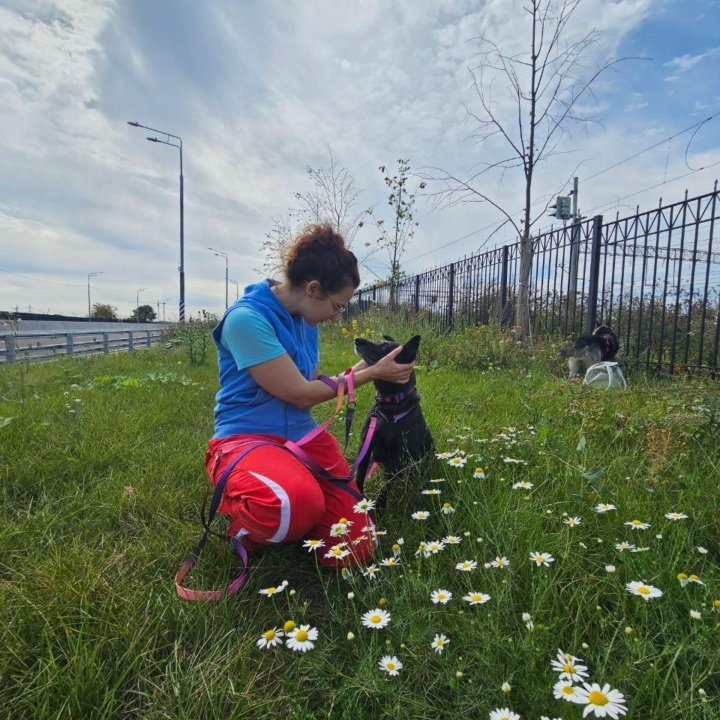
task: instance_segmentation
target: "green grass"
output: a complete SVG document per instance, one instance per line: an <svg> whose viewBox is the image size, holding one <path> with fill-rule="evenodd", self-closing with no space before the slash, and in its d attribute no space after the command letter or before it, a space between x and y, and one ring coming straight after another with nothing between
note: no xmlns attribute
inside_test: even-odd
<svg viewBox="0 0 720 720"><path fill-rule="evenodd" d="M191 367L181 349L157 349L129 354L0 368L0 419L0 463L0 717L17 718L363 718L486 718L491 709L508 705L524 719L548 717L580 718L583 708L553 699L550 662L559 647L585 659L594 682L609 683L626 695L631 718L720 718L720 614L711 606L720 596L720 394L714 380L629 378L628 392L608 395L565 383L550 346L526 351L490 331L477 330L454 336L426 337L418 377L424 411L439 450L463 449L474 456L462 470L437 460L393 490L388 511L379 519L382 558L399 537L404 538L401 568L383 569L374 581L357 574L348 581L316 566L311 555L294 545L255 555L249 584L238 596L212 606L177 600L171 578L201 533L197 511L205 482L203 452L211 432L216 375L213 356L204 367ZM302 656L281 648L261 652L254 644L262 631L289 618L320 628L315 649ZM240 569L228 546L211 540L190 580L194 587L218 587ZM332 373L354 362L348 335L329 327L323 331L322 371ZM358 618L385 597L393 620L385 631L364 630ZM463 541L428 559L413 554L421 540L439 539L451 531ZM624 583L640 578L662 589L665 595L648 603L625 592ZM405 665L399 677L389 678L376 667L383 654L395 654ZM534 569L527 558L531 549L552 553L557 561L549 568ZM295 592L264 599L257 590L285 579ZM353 447L373 394L361 388ZM470 608L461 598L470 589L491 594L488 604ZM439 587L454 592L447 607L430 603L430 592ZM641 553L618 553L613 545L622 539L650 549ZM420 495L429 478L441 478L441 498ZM697 573L706 585L679 586L678 572ZM452 641L440 657L429 643L441 631ZM482 567L497 554L511 559L507 571ZM479 561L474 573L457 573L454 564L467 558ZM653 524L648 531L633 531L622 523L635 517ZM615 503L619 510L601 516L591 509L599 501ZM663 516L670 510L685 511L690 519L673 523ZM433 510L428 522L412 521L412 511ZM498 436L507 426L516 428L514 444ZM583 518L580 527L568 528L562 514ZM531 491L511 489L518 479L534 483ZM529 632L520 616L530 612L536 629ZM471 479L476 464L485 467L485 480ZM449 516L437 511L446 500L457 509ZM505 456L527 460L527 466L503 463ZM330 403L317 410L322 419L331 411ZM700 610L702 620L690 620L689 610ZM505 680L513 687L508 697L500 689Z"/></svg>

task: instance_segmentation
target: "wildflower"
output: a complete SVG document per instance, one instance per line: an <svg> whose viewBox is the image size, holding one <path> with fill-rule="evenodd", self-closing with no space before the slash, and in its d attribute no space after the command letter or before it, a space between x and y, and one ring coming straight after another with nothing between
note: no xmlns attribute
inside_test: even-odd
<svg viewBox="0 0 720 720"><path fill-rule="evenodd" d="M391 547L392 552L395 557L399 556L401 553L401 545L398 543L394 543Z"/></svg>
<svg viewBox="0 0 720 720"><path fill-rule="evenodd" d="M688 575L684 573L680 573L676 576L680 582L681 586L685 586L689 583L693 583L701 585L705 585L696 574Z"/></svg>
<svg viewBox="0 0 720 720"><path fill-rule="evenodd" d="M699 611L694 610L690 610L689 613L691 619L697 620L701 620L702 618L701 612Z"/></svg>
<svg viewBox="0 0 720 720"><path fill-rule="evenodd" d="M342 569L341 567L341 576L343 580L347 580L352 577L353 577L353 573L351 569L347 567L343 567Z"/></svg>
<svg viewBox="0 0 720 720"><path fill-rule="evenodd" d="M436 478L434 479L430 479L429 482L432 483L439 483L446 482L446 478Z"/></svg>
<svg viewBox="0 0 720 720"><path fill-rule="evenodd" d="M528 481L520 481L512 484L512 489L522 489L529 490L533 488L534 484Z"/></svg>
<svg viewBox="0 0 720 720"><path fill-rule="evenodd" d="M374 509L375 505L375 501L364 498L357 503L353 506L353 511L358 514L362 513L366 513Z"/></svg>
<svg viewBox="0 0 720 720"><path fill-rule="evenodd" d="M686 514L678 512L669 512L665 514L666 518L670 520L677 521L687 519L688 517Z"/></svg>
<svg viewBox="0 0 720 720"><path fill-rule="evenodd" d="M316 628L311 628L310 625L300 625L300 627L287 634L286 641L286 646L293 651L304 652L314 648L314 641L317 640L318 632Z"/></svg>
<svg viewBox="0 0 720 720"><path fill-rule="evenodd" d="M362 623L366 628L373 629L381 629L385 627L389 624L391 617L388 612L380 608L376 608L363 614L361 618Z"/></svg>
<svg viewBox="0 0 720 720"><path fill-rule="evenodd" d="M330 559L334 558L339 560L344 558L350 555L350 551L344 548L345 543L341 543L332 547L324 556L325 558Z"/></svg>
<svg viewBox="0 0 720 720"><path fill-rule="evenodd" d="M462 540L460 537L452 535L448 535L442 539L442 542L448 545L453 545L460 544Z"/></svg>
<svg viewBox="0 0 720 720"><path fill-rule="evenodd" d="M321 548L325 546L325 542L320 539L306 539L303 544L303 547L308 549L308 552Z"/></svg>
<svg viewBox="0 0 720 720"><path fill-rule="evenodd" d="M455 512L455 508L449 502L445 502L442 507L441 510L442 513L447 515L451 514Z"/></svg>
<svg viewBox="0 0 720 720"><path fill-rule="evenodd" d="M415 556L418 557L419 555L423 555L427 556L426 553L426 543L421 541L418 546L418 548L415 553Z"/></svg>
<svg viewBox="0 0 720 720"><path fill-rule="evenodd" d="M578 662L580 659L558 650L557 659L551 661L551 666L553 670L559 673L559 679L575 682L588 678L587 667Z"/></svg>
<svg viewBox="0 0 720 720"><path fill-rule="evenodd" d="M701 546L696 547L696 548L699 553L704 555L708 553L708 550L705 548Z"/></svg>
<svg viewBox="0 0 720 720"><path fill-rule="evenodd" d="M512 711L508 708L496 708L495 710L491 711L489 716L489 720L520 720L520 715Z"/></svg>
<svg viewBox="0 0 720 720"><path fill-rule="evenodd" d="M284 635L283 631L276 628L272 628L262 633L257 642L257 646L263 649L270 648L275 646L281 644L283 635Z"/></svg>
<svg viewBox="0 0 720 720"><path fill-rule="evenodd" d="M445 647L451 641L443 634L436 634L432 642L431 646L437 654L442 654Z"/></svg>
<svg viewBox="0 0 720 720"><path fill-rule="evenodd" d="M472 477L475 479L485 479L486 476L483 468L481 467L476 467Z"/></svg>
<svg viewBox="0 0 720 720"><path fill-rule="evenodd" d="M633 544L623 541L615 544L615 548L620 552L628 550L632 550L637 547Z"/></svg>
<svg viewBox="0 0 720 720"><path fill-rule="evenodd" d="M720 599L717 599L713 600L713 608L719 612L720 612Z"/></svg>
<svg viewBox="0 0 720 720"><path fill-rule="evenodd" d="M517 459L509 457L503 457L503 462L507 464L520 464L527 465L527 462L521 459Z"/></svg>
<svg viewBox="0 0 720 720"><path fill-rule="evenodd" d="M543 565L549 567L550 563L554 562L554 558L551 554L547 553L531 552L529 557L531 561L534 561L537 567Z"/></svg>
<svg viewBox="0 0 720 720"><path fill-rule="evenodd" d="M455 467L464 467L468 460L464 457L456 456L448 460L448 465Z"/></svg>
<svg viewBox="0 0 720 720"><path fill-rule="evenodd" d="M363 576L367 577L374 580L376 574L379 572L379 568L375 564L371 564L365 568L362 572Z"/></svg>
<svg viewBox="0 0 720 720"><path fill-rule="evenodd" d="M626 525L636 530L645 530L651 527L650 523L645 523L636 519L623 523Z"/></svg>
<svg viewBox="0 0 720 720"><path fill-rule="evenodd" d="M287 587L288 583L287 581L283 581L279 586L273 586L259 590L259 594L269 597L273 595L281 592Z"/></svg>
<svg viewBox="0 0 720 720"><path fill-rule="evenodd" d="M574 527L580 524L581 524L581 518L579 517L568 517L563 520L563 523L571 527Z"/></svg>
<svg viewBox="0 0 720 720"><path fill-rule="evenodd" d="M510 684L506 681L504 681L501 686L501 689L503 693L508 694L511 692L512 688Z"/></svg>
<svg viewBox="0 0 720 720"><path fill-rule="evenodd" d="M614 573L616 571L616 567L613 565L605 565L605 568L606 572L610 573Z"/></svg>
<svg viewBox="0 0 720 720"><path fill-rule="evenodd" d="M469 603L471 606L483 604L490 600L491 596L487 594L479 592L471 591L467 595L463 596L463 600Z"/></svg>
<svg viewBox="0 0 720 720"><path fill-rule="evenodd" d="M573 686L572 682L565 680L559 680L553 687L553 694L556 699L563 699L569 702L578 703L579 701L579 689Z"/></svg>
<svg viewBox="0 0 720 720"><path fill-rule="evenodd" d="M459 571L468 572L475 570L477 566L477 562L473 560L467 560L456 564L455 569Z"/></svg>
<svg viewBox="0 0 720 720"><path fill-rule="evenodd" d="M424 550L425 556L429 556L431 554L436 554L443 550L445 546L442 541L429 541L424 544L425 545Z"/></svg>
<svg viewBox="0 0 720 720"><path fill-rule="evenodd" d="M651 548L647 547L634 547L629 551L633 553L638 553L647 551Z"/></svg>
<svg viewBox="0 0 720 720"><path fill-rule="evenodd" d="M400 566L401 562L395 557L391 557L389 558L385 558L381 560L381 565L387 567L396 567Z"/></svg>
<svg viewBox="0 0 720 720"><path fill-rule="evenodd" d="M430 515L431 514L427 511L417 511L411 514L412 519L422 521L427 520Z"/></svg>
<svg viewBox="0 0 720 720"><path fill-rule="evenodd" d="M487 565L491 567L504 569L509 566L510 562L505 556L501 557L497 556L493 561L490 561Z"/></svg>
<svg viewBox="0 0 720 720"><path fill-rule="evenodd" d="M448 451L439 453L435 453L436 460L437 459L445 460L453 457L456 453L457 455L458 450L453 450L455 451Z"/></svg>
<svg viewBox="0 0 720 720"><path fill-rule="evenodd" d="M383 657L378 663L380 669L384 671L391 676L397 676L404 665L399 661L397 657L388 655Z"/></svg>
<svg viewBox="0 0 720 720"><path fill-rule="evenodd" d="M424 495L435 496L440 495L442 491L438 489L434 488L429 488L431 489L423 489L420 493Z"/></svg>
<svg viewBox="0 0 720 720"><path fill-rule="evenodd" d="M444 589L436 589L431 594L431 601L435 604L439 603L445 605L452 599L452 592Z"/></svg>
<svg viewBox="0 0 720 720"><path fill-rule="evenodd" d="M353 522L342 517L338 522L331 525L330 532L331 537L339 537L343 535L347 534L349 528L352 526Z"/></svg>
<svg viewBox="0 0 720 720"><path fill-rule="evenodd" d="M295 622L290 619L285 622L283 626L283 630L286 635L292 631L296 626Z"/></svg>
<svg viewBox="0 0 720 720"><path fill-rule="evenodd" d="M660 597L664 594L661 590L652 586L639 581L633 581L626 584L626 589L630 594L637 595L648 601L652 598Z"/></svg>
<svg viewBox="0 0 720 720"><path fill-rule="evenodd" d="M347 634L346 638L348 641L352 641L355 639L355 635L350 630Z"/></svg>
<svg viewBox="0 0 720 720"><path fill-rule="evenodd" d="M616 505L609 503L600 503L594 508L597 513L603 514L616 509Z"/></svg>
<svg viewBox="0 0 720 720"><path fill-rule="evenodd" d="M596 717L603 717L608 716L615 720L619 717L627 713L624 695L607 684L601 688L599 684L595 683L589 684L584 682L583 687L577 689L578 699L578 704L587 705L583 713L583 717L587 716L591 711Z"/></svg>

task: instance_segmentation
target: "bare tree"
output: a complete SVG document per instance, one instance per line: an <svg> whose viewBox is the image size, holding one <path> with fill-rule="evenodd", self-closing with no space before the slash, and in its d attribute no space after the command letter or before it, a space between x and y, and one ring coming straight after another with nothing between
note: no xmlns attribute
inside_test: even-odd
<svg viewBox="0 0 720 720"><path fill-rule="evenodd" d="M471 177L464 179L438 168L431 168L423 177L440 183L441 190L432 193L437 205L449 207L460 203L479 202L491 204L504 218L496 230L507 224L512 225L520 240L520 263L516 315L520 339L528 338L530 328L529 305L531 272L533 255L532 228L545 213L553 194L544 196L541 209L533 216L534 181L538 165L561 153L556 142L575 124L586 125L594 120L583 113L579 105L580 99L590 95L595 100L592 85L601 74L625 58L608 60L590 73L586 72L582 62L589 49L597 43L600 34L593 30L574 42L567 41L570 35L568 25L581 0L529 0L529 6L524 8L531 20L529 51L510 54L488 38L480 37L480 65L469 69L480 108L477 112L466 107L467 117L477 123L472 139L480 143L499 141L501 159L480 163ZM521 215L478 187L479 181L492 171L499 174L500 184L507 172L522 168L524 176L524 193ZM508 108L491 93L495 78L502 78L510 99Z"/></svg>
<svg viewBox="0 0 720 720"><path fill-rule="evenodd" d="M358 231L364 224L364 219L369 213L368 209L357 211L356 206L361 191L356 189L354 178L350 172L337 162L330 147L328 147L329 161L325 167L314 168L308 167L306 171L310 182L310 188L303 192L296 192L294 196L298 206L290 209L284 218L276 217L272 219L273 227L266 235L262 245L265 255L264 269L274 273L282 267L284 254L294 238L307 224L328 223L342 236L351 249Z"/></svg>

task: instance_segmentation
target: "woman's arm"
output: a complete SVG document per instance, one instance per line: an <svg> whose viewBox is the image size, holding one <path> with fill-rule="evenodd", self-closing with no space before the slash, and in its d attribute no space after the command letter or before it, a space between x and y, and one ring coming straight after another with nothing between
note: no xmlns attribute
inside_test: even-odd
<svg viewBox="0 0 720 720"><path fill-rule="evenodd" d="M336 393L327 385L319 380L308 381L302 375L289 355L286 353L271 360L249 367L248 370L257 384L267 392L276 397L301 409L308 408L334 398ZM385 379L391 382L406 382L415 363L399 364L393 360L403 348L399 347L392 351L373 366L369 367L362 360L354 366L354 381L356 388L377 379Z"/></svg>

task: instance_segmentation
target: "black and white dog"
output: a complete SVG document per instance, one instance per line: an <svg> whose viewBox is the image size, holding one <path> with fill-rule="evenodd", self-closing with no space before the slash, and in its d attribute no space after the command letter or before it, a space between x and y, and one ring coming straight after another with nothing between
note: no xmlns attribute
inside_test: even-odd
<svg viewBox="0 0 720 720"><path fill-rule="evenodd" d="M357 483L362 493L369 466L376 461L389 476L395 475L430 454L434 447L433 438L420 409L420 398L415 388L416 380L414 370L407 383L401 384L375 380L376 397L362 430L360 448L363 447L373 416L377 421L368 452L359 465L357 473ZM370 367L400 344L393 338L384 334L385 342L377 343L361 338L355 339L355 351ZM415 361L421 337L417 335L409 340L395 359L397 363L403 364ZM381 490L376 502L377 509L383 509L386 503L388 488L387 483Z"/></svg>
<svg viewBox="0 0 720 720"><path fill-rule="evenodd" d="M607 325L601 325L590 335L584 335L578 338L574 345L560 348L560 357L568 357L568 364L571 378L577 377L580 371L584 371L591 366L602 361L613 361L619 349L619 345L617 337L613 330Z"/></svg>

